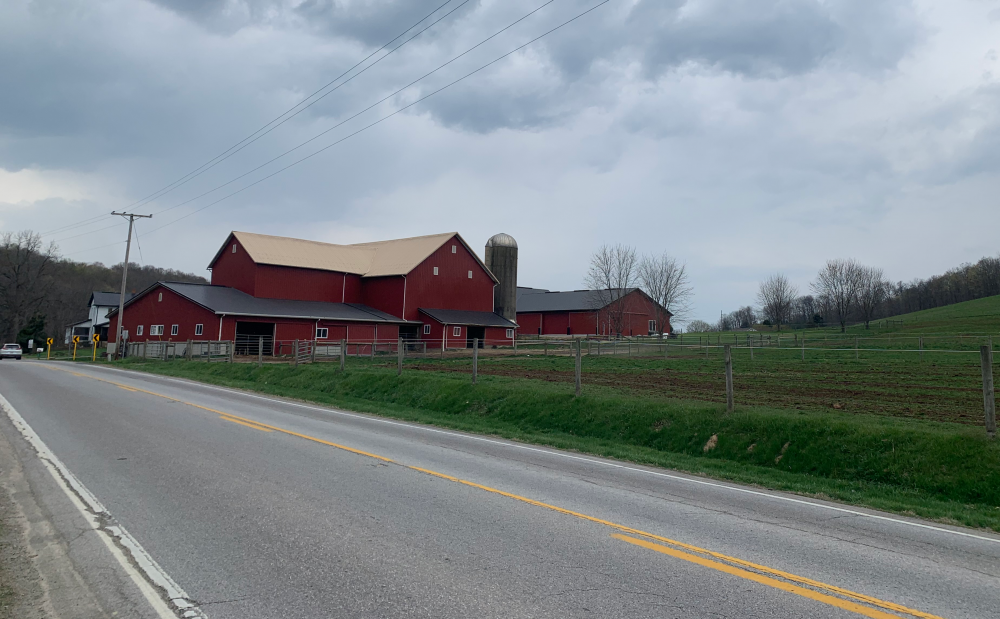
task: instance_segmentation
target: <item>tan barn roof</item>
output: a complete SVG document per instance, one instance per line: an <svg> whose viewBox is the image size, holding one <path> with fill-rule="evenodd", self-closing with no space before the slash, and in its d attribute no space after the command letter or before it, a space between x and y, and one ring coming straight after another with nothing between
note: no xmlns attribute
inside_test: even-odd
<svg viewBox="0 0 1000 619"><path fill-rule="evenodd" d="M458 233L454 232L400 239L348 245L340 245L299 239L235 231L231 233L256 263L351 273L369 277L404 275L410 272L451 238L456 237L468 247ZM228 245L228 241L217 253L211 264L215 262Z"/></svg>

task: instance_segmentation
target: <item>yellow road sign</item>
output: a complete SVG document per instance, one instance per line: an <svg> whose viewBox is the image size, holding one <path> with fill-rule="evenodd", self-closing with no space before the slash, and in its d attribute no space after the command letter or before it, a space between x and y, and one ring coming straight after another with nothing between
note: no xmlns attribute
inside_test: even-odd
<svg viewBox="0 0 1000 619"><path fill-rule="evenodd" d="M53 338L47 338L46 341L47 345L51 346L53 344L54 340Z"/></svg>
<svg viewBox="0 0 1000 619"><path fill-rule="evenodd" d="M92 339L95 343L100 341L100 335L95 333L92 337Z"/></svg>
<svg viewBox="0 0 1000 619"><path fill-rule="evenodd" d="M72 340L74 344L78 344L80 340L80 336L74 336L73 335Z"/></svg>

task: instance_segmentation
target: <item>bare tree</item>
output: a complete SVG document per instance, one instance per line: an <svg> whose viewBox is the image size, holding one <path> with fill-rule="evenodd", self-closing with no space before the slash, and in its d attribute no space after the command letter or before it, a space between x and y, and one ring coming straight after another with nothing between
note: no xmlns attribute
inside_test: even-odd
<svg viewBox="0 0 1000 619"><path fill-rule="evenodd" d="M41 236L26 230L16 233L7 232L0 236L0 333L8 343L14 341L21 328L39 311L48 292L51 282L46 276L55 254L55 245L51 245L43 250Z"/></svg>
<svg viewBox="0 0 1000 619"><path fill-rule="evenodd" d="M865 325L865 329L869 329L870 322L875 316L888 294L889 285L884 276L883 270L879 268L861 266L858 271L857 299L856 303L858 311Z"/></svg>
<svg viewBox="0 0 1000 619"><path fill-rule="evenodd" d="M686 329L688 333L710 332L717 330L715 327L704 321L700 320L692 320L687 325Z"/></svg>
<svg viewBox="0 0 1000 619"><path fill-rule="evenodd" d="M658 333L662 336L671 316L680 321L684 319L690 310L690 301L693 291L688 280L685 266L664 252L659 256L644 256L639 263L638 274L644 290L656 304L654 309Z"/></svg>
<svg viewBox="0 0 1000 619"><path fill-rule="evenodd" d="M798 294L797 288L791 284L783 274L774 274L762 282L760 286L757 299L764 317L780 329L781 325L789 322L792 306Z"/></svg>
<svg viewBox="0 0 1000 619"><path fill-rule="evenodd" d="M747 329L753 326L757 320L756 312L752 306L744 306L735 311L731 314L737 328Z"/></svg>
<svg viewBox="0 0 1000 619"><path fill-rule="evenodd" d="M629 294L635 288L638 277L638 259L634 248L621 244L611 246L605 245L595 252L591 259L591 265L586 278L587 286L592 290L592 301L596 309L600 309L610 328L619 338L627 327L630 299Z"/></svg>
<svg viewBox="0 0 1000 619"><path fill-rule="evenodd" d="M846 325L856 304L860 280L861 266L852 259L837 259L828 261L817 277L817 281L810 285L813 290L828 301L836 313L842 332L846 331Z"/></svg>

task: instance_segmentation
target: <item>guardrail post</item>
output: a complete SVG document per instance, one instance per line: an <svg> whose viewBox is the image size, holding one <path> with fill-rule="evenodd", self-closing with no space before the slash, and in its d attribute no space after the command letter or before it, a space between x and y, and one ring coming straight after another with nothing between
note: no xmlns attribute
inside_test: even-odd
<svg viewBox="0 0 1000 619"><path fill-rule="evenodd" d="M401 377L403 367L404 351L403 344L403 340L402 337L398 338L398 352L397 375Z"/></svg>
<svg viewBox="0 0 1000 619"><path fill-rule="evenodd" d="M478 366L478 352L479 342L478 338L474 338L473 341L472 369L472 384L477 384Z"/></svg>
<svg viewBox="0 0 1000 619"><path fill-rule="evenodd" d="M582 348L581 343L578 339L576 343L575 360L575 393L578 398L581 394L582 354Z"/></svg>
<svg viewBox="0 0 1000 619"><path fill-rule="evenodd" d="M732 413L734 409L733 377L732 372L732 365L731 346L727 343L724 347L725 364L726 386L727 412Z"/></svg>
<svg viewBox="0 0 1000 619"><path fill-rule="evenodd" d="M995 400L994 387L992 369L992 349L988 346L981 346L981 360L983 387L984 406L986 430L989 437L994 438L996 433Z"/></svg>

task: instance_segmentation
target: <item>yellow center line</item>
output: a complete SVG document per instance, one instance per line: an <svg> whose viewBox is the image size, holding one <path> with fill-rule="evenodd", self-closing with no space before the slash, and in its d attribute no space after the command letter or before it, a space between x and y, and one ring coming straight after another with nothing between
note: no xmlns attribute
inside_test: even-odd
<svg viewBox="0 0 1000 619"><path fill-rule="evenodd" d="M268 428L252 423L248 423L236 418L226 415L221 415L220 418L224 420L251 428L265 432L272 432L272 430Z"/></svg>
<svg viewBox="0 0 1000 619"><path fill-rule="evenodd" d="M611 534L614 538L711 569L749 580L813 600L875 619L899 619L898 615L888 613L850 601L824 594L750 571L687 553L642 539L630 537L619 534Z"/></svg>
<svg viewBox="0 0 1000 619"><path fill-rule="evenodd" d="M117 385L118 388L131 392L137 392L138 390L133 388L122 385Z"/></svg>
<svg viewBox="0 0 1000 619"><path fill-rule="evenodd" d="M715 559L711 560L647 541L614 534L613 537L685 560L697 559L694 563L753 580L758 583L801 595L808 591L811 599L874 618L898 617L852 602L784 582L789 581L848 598L887 610L922 619L942 619L944 618L873 597L709 550L532 499L423 468L397 463L389 458L249 419L147 390L129 387L114 381L72 372L76 375L158 397L217 414L228 420L293 436L385 462L399 464L409 469L573 517L603 525L621 532L643 537ZM770 578L755 572L761 572L777 578Z"/></svg>

